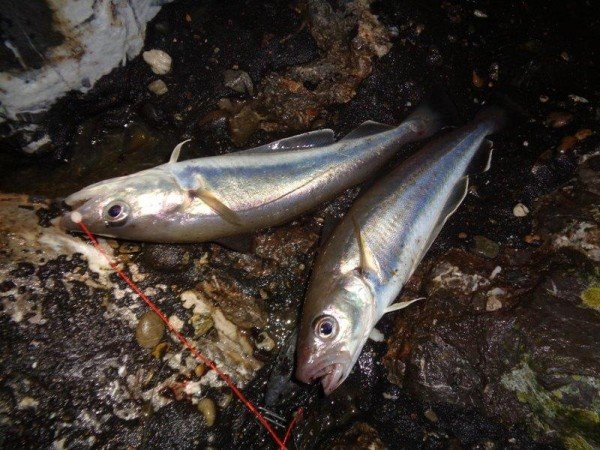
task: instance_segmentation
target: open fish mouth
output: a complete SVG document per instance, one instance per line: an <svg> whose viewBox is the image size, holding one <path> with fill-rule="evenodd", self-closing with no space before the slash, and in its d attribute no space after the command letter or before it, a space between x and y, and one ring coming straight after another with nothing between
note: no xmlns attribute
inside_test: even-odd
<svg viewBox="0 0 600 450"><path fill-rule="evenodd" d="M343 363L335 362L320 366L308 373L301 375L297 373L297 378L306 383L310 384L320 379L324 391L326 395L330 394L332 392L341 384L345 377Z"/></svg>
<svg viewBox="0 0 600 450"><path fill-rule="evenodd" d="M343 364L335 363L327 367L327 371L321 378L321 382L325 394L328 395L336 389L340 385L344 378L344 369L342 365Z"/></svg>

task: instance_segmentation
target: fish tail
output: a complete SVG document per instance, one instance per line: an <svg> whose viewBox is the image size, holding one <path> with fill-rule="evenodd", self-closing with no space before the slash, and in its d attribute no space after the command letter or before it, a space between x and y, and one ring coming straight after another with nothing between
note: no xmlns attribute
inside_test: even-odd
<svg viewBox="0 0 600 450"><path fill-rule="evenodd" d="M489 106L481 110L475 117L475 121L479 123L486 122L490 130L488 134L492 134L497 132L501 129L527 120L532 116L520 103L517 99L523 96L517 91L509 92L505 91L495 93L492 95L487 103Z"/></svg>
<svg viewBox="0 0 600 450"><path fill-rule="evenodd" d="M485 108L478 112L473 121L479 126L485 126L486 130L486 134L493 134L499 131L507 125L509 118L506 109L496 105L493 105Z"/></svg>
<svg viewBox="0 0 600 450"><path fill-rule="evenodd" d="M435 88L433 91L415 111L406 119L419 125L419 131L423 137L427 137L431 136L443 128L458 124L458 113L454 104L448 95L440 88Z"/></svg>

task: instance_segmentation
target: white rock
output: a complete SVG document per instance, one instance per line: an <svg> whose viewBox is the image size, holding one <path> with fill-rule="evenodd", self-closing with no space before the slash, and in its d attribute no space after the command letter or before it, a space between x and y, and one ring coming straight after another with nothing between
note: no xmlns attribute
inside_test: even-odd
<svg viewBox="0 0 600 450"><path fill-rule="evenodd" d="M160 79L158 79L148 84L148 89L155 94L159 96L163 95L168 92L168 88L164 81Z"/></svg>
<svg viewBox="0 0 600 450"><path fill-rule="evenodd" d="M39 126L29 122L27 116L45 112L61 97L70 91L86 92L92 88L96 81L113 69L138 55L143 46L146 25L159 11L162 5L169 1L141 0L120 1L106 0L44 0L52 11L54 31L66 37L61 44L46 49L41 56L46 62L41 68L24 67L21 71L9 70L0 72L0 98L4 119L9 120L11 132L25 132L30 142L24 150L33 153L51 139L46 135L40 136ZM34 48L19 50L19 42L13 41L9 33L2 43L24 65L21 57L23 50L38 51ZM13 2L14 5L28 2Z"/></svg>
<svg viewBox="0 0 600 450"><path fill-rule="evenodd" d="M166 74L171 71L172 60L170 56L165 52L161 50L155 49L143 52L142 56L145 62L149 64L153 72L158 75L162 75Z"/></svg>
<svg viewBox="0 0 600 450"><path fill-rule="evenodd" d="M514 206L513 211L513 215L517 217L524 217L528 215L530 211L529 210L527 206L521 203L518 203Z"/></svg>

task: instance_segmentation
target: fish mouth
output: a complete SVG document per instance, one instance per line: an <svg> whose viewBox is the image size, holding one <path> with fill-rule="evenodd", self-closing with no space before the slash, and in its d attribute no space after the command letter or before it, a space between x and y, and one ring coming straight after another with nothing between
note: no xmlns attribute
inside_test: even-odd
<svg viewBox="0 0 600 450"><path fill-rule="evenodd" d="M321 382L325 395L328 395L336 389L342 382L344 378L344 371L343 364L335 363L327 367L328 371L321 378Z"/></svg>
<svg viewBox="0 0 600 450"><path fill-rule="evenodd" d="M299 380L307 384L311 384L317 380L320 379L325 394L328 395L332 392L342 383L345 378L344 364L340 362L334 362L318 366L314 369L307 372L297 371L296 376Z"/></svg>

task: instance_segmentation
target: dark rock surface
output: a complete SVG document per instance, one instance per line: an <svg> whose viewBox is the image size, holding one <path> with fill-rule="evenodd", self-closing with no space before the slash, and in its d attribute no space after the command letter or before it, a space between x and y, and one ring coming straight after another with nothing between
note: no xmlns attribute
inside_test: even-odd
<svg viewBox="0 0 600 450"><path fill-rule="evenodd" d="M600 193L598 144L597 20L587 3L525 2L377 2L370 6L393 46L379 59L367 48L369 63L356 74L343 73L355 64L336 60L332 79L322 77L305 85L306 68L337 58L357 58L356 50L324 46L325 32L343 33L356 44L354 30L322 30L333 13L340 24L375 21L361 1L354 14L344 15L342 2L309 2L327 15L310 15L305 3L257 2L200 2L183 0L165 7L150 26L145 49L160 48L173 57L173 71L162 78L170 90L160 98L146 88L156 77L140 57L105 77L87 95L72 95L55 106L47 121L54 147L47 154L28 157L6 147L0 153L0 192L0 208L0 447L51 448L264 448L273 445L267 433L221 383L169 337L149 351L135 343L136 320L147 310L82 237L67 236L49 225L61 207L41 198L58 198L94 181L134 172L166 161L176 142L192 137L184 158L234 152L230 119L237 113L222 109L224 97L232 104L256 105L247 93L234 93L222 83L224 70L247 71L258 93L282 77L303 85L297 97L268 121L285 131L287 113L297 113L295 104L322 99L326 86L351 86L341 101L318 102L321 112L303 125L331 127L341 136L366 119L397 124L434 85L443 85L467 119L497 92L510 95L528 115L494 138L495 157L490 171L477 177L465 202L451 219L402 294L402 301L426 295L427 300L383 318L378 327L387 341L368 343L349 379L328 399L316 388L286 382L289 336L295 324L321 234L331 218L340 217L359 192L355 188L320 210L284 226L256 233L251 254L240 254L214 244L170 245L101 241L141 286L201 349L220 364L257 404L265 404L265 391L281 393L268 407L288 421L300 406L305 410L289 444L298 448L514 448L561 446L580 449L598 446L600 362L596 339L600 331L598 197ZM207 395L217 402L216 425L208 427L196 405ZM248 136L248 146L281 137L262 129ZM512 214L517 202L532 211L521 218ZM297 117L290 116L289 129L299 128ZM265 347L265 334L277 344Z"/></svg>

